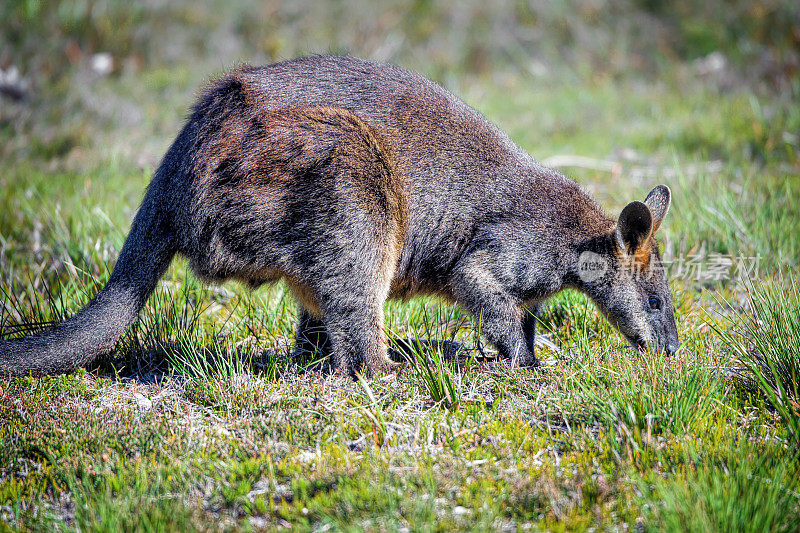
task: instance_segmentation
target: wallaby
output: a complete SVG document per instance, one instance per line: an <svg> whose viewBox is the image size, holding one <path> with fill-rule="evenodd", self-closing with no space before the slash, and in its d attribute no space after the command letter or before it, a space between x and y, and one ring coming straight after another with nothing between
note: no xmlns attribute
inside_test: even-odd
<svg viewBox="0 0 800 533"><path fill-rule="evenodd" d="M520 365L535 366L534 341L537 308L543 300L567 287L585 292L633 346L673 352L679 347L671 295L654 236L670 207L670 188L659 184L643 201L630 202L614 221L574 181L538 163L484 117L438 84L399 67L340 56L313 56L260 67L244 66L208 85L183 128L156 170L107 284L82 311L40 333L0 342L0 375L13 376L66 373L109 351L133 321L177 252L187 257L194 272L206 281L241 280L254 287L283 279L299 303L296 350L318 349L331 356L335 370L349 375L372 374L385 368L388 360L383 321L385 300L427 293L455 301L481 320L482 333L502 357Z"/></svg>

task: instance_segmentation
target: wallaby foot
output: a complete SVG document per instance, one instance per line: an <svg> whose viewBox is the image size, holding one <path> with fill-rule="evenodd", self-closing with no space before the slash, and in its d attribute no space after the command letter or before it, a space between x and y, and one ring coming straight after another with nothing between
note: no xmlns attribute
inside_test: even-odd
<svg viewBox="0 0 800 533"><path fill-rule="evenodd" d="M498 351L499 357L521 367L537 367L538 363L533 351L529 347L522 326L522 321L518 313L510 313L501 305L494 308L490 305L485 305L479 309L481 318L481 332L486 338ZM533 338L535 334L530 336Z"/></svg>
<svg viewBox="0 0 800 533"><path fill-rule="evenodd" d="M531 307L522 307L522 325L523 333L528 350L533 357L530 360L530 364L525 365L521 364L519 365L534 368L539 366L539 362L535 355L536 351L536 326L540 312L540 306L538 305Z"/></svg>

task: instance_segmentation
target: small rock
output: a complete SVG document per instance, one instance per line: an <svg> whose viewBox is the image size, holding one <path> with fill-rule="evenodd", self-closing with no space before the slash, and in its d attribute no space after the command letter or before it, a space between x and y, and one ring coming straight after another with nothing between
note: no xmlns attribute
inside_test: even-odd
<svg viewBox="0 0 800 533"><path fill-rule="evenodd" d="M309 451L304 451L300 453L294 458L299 462L304 463L311 463L315 461L317 456L315 452Z"/></svg>
<svg viewBox="0 0 800 533"><path fill-rule="evenodd" d="M693 62L693 66L696 72L700 76L706 76L715 75L723 72L727 65L727 60L725 56L717 50L708 55Z"/></svg>
<svg viewBox="0 0 800 533"><path fill-rule="evenodd" d="M456 506L453 510L454 517L455 516L461 516L465 515L469 513L468 509L462 506Z"/></svg>
<svg viewBox="0 0 800 533"><path fill-rule="evenodd" d="M14 64L4 70L0 67L0 95L6 96L13 100L19 101L24 100L27 94L28 85L26 80L21 76L19 70Z"/></svg>
<svg viewBox="0 0 800 533"><path fill-rule="evenodd" d="M251 527L258 529L265 529L270 524L267 518L256 516L252 516L249 520Z"/></svg>
<svg viewBox="0 0 800 533"><path fill-rule="evenodd" d="M219 436L224 437L231 437L232 435L231 431L221 426L218 426L214 428L214 432Z"/></svg>
<svg viewBox="0 0 800 533"><path fill-rule="evenodd" d="M143 410L150 410L153 406L153 402L142 394L140 393L133 393L133 399L137 406L139 408Z"/></svg>
<svg viewBox="0 0 800 533"><path fill-rule="evenodd" d="M529 63L528 68L529 73L538 78L544 78L548 76L550 72L550 70L544 62L540 60L535 59Z"/></svg>
<svg viewBox="0 0 800 533"><path fill-rule="evenodd" d="M366 439L363 435L362 436L348 443L348 450L354 452L360 452L364 451Z"/></svg>
<svg viewBox="0 0 800 533"><path fill-rule="evenodd" d="M485 445L490 445L495 447L499 446L502 441L503 441L502 437L494 435L489 435L485 437L484 436L483 443Z"/></svg>
<svg viewBox="0 0 800 533"><path fill-rule="evenodd" d="M252 489L246 496L252 503L257 496L264 494L269 492L269 482L262 480L255 483L252 487Z"/></svg>
<svg viewBox="0 0 800 533"><path fill-rule="evenodd" d="M112 55L109 53L98 53L91 56L90 64L91 70L102 76L107 76L113 71L114 63Z"/></svg>

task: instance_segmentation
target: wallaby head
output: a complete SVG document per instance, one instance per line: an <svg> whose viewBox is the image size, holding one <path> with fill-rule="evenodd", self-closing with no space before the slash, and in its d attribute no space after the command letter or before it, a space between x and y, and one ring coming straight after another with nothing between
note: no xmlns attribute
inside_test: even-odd
<svg viewBox="0 0 800 533"><path fill-rule="evenodd" d="M672 298L665 271L654 235L661 225L670 206L671 193L667 186L659 185L650 192L643 202L633 201L622 210L611 233L585 243L579 250L578 263L578 274L582 284L581 288L590 296L615 327L637 348L674 353L679 345Z"/></svg>

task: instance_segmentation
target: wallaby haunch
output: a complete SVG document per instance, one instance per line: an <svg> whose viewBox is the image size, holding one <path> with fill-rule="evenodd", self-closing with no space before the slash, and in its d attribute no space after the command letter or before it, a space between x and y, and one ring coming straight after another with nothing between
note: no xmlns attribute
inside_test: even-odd
<svg viewBox="0 0 800 533"><path fill-rule="evenodd" d="M630 202L614 221L573 181L539 164L483 116L431 80L397 67L347 57L315 56L258 68L244 67L212 83L198 100L187 122L155 172L108 283L82 311L38 334L0 342L0 375L11 376L66 373L109 351L131 323L177 252L187 257L196 274L211 282L234 278L255 286L284 279L298 301L300 317L296 337L297 350L318 349L332 356L334 368L346 374L373 373L385 367L387 356L382 309L387 298L406 298L423 293L440 295L460 304L481 320L482 332L502 356L520 365L535 365L534 340L537 307L544 299L567 287L586 292L632 345L675 352L678 341L671 296L654 237L670 205L670 189L659 184L643 202Z"/></svg>

